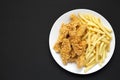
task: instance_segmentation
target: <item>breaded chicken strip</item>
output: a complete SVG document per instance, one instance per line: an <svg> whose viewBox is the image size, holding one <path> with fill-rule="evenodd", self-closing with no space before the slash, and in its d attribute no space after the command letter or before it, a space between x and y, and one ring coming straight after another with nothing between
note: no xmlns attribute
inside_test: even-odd
<svg viewBox="0 0 120 80"><path fill-rule="evenodd" d="M77 31L77 36L81 36L79 37L83 36L87 28L87 26L85 25L83 25L79 27Z"/></svg>
<svg viewBox="0 0 120 80"><path fill-rule="evenodd" d="M80 56L76 59L76 61L77 67L80 68L84 66L85 66L85 61L86 63L85 57L86 56L82 55Z"/></svg>
<svg viewBox="0 0 120 80"><path fill-rule="evenodd" d="M70 43L69 39L63 39L60 52L62 59L64 64L67 64L68 60L70 57L71 46Z"/></svg>

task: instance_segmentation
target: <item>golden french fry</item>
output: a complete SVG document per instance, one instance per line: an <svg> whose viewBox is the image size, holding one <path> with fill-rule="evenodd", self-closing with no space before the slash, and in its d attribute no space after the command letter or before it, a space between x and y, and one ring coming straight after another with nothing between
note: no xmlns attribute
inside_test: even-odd
<svg viewBox="0 0 120 80"><path fill-rule="evenodd" d="M95 56L93 56L90 61L86 64L86 66L90 66L94 61L95 63Z"/></svg>
<svg viewBox="0 0 120 80"><path fill-rule="evenodd" d="M104 31L109 38L113 38L112 37L109 33L110 32L107 32L105 28L103 26L99 25L100 29Z"/></svg>
<svg viewBox="0 0 120 80"><path fill-rule="evenodd" d="M109 44L111 42L105 38L104 38L100 40L107 44Z"/></svg>
<svg viewBox="0 0 120 80"><path fill-rule="evenodd" d="M91 53L87 58L87 61L89 61L93 58L91 57L94 57L95 53Z"/></svg>
<svg viewBox="0 0 120 80"><path fill-rule="evenodd" d="M95 53L96 59L95 57L96 63L98 63L98 59L99 51L99 44L97 42L96 49L96 55Z"/></svg>
<svg viewBox="0 0 120 80"><path fill-rule="evenodd" d="M109 28L105 26L104 26L106 30L110 33L113 31Z"/></svg>
<svg viewBox="0 0 120 80"><path fill-rule="evenodd" d="M105 59L105 53L106 55L105 47L106 49L106 44L104 44L102 48L102 58L101 63L103 63Z"/></svg>
<svg viewBox="0 0 120 80"><path fill-rule="evenodd" d="M104 43L103 41L100 45L99 51L99 55L102 56L102 52L104 52L102 50Z"/></svg>
<svg viewBox="0 0 120 80"><path fill-rule="evenodd" d="M93 64L85 68L84 71L85 73L95 66L96 65L95 61Z"/></svg>
<svg viewBox="0 0 120 80"><path fill-rule="evenodd" d="M96 28L88 28L89 30L100 33L101 34L106 34L104 32Z"/></svg>

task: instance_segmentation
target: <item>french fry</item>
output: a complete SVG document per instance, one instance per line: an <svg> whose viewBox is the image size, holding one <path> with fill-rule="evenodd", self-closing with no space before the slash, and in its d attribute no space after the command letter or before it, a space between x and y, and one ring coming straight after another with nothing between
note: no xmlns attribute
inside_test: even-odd
<svg viewBox="0 0 120 80"><path fill-rule="evenodd" d="M104 31L109 38L111 39L113 37L108 33L110 32L107 32L105 28L103 26L99 25L100 29Z"/></svg>
<svg viewBox="0 0 120 80"><path fill-rule="evenodd" d="M102 53L102 57L101 62L102 64L104 62L106 53L105 48L106 48L106 44L104 44L102 48L102 52L100 53Z"/></svg>
<svg viewBox="0 0 120 80"><path fill-rule="evenodd" d="M95 61L93 64L85 68L84 70L85 74L87 72L96 65Z"/></svg>
<svg viewBox="0 0 120 80"><path fill-rule="evenodd" d="M104 43L103 41L100 45L99 51L99 55L102 56L102 52L104 51L102 51Z"/></svg>
<svg viewBox="0 0 120 80"><path fill-rule="evenodd" d="M87 61L91 60L92 57L94 57L95 53L92 53L87 57Z"/></svg>
<svg viewBox="0 0 120 80"><path fill-rule="evenodd" d="M95 56L96 63L98 63L98 59L99 51L98 52L99 48L99 44L97 42L96 49L96 55L95 53L96 58Z"/></svg>
<svg viewBox="0 0 120 80"><path fill-rule="evenodd" d="M101 34L106 34L104 32L96 28L90 28L88 27L89 30L100 33Z"/></svg>
<svg viewBox="0 0 120 80"><path fill-rule="evenodd" d="M89 32L87 32L82 38L82 40L86 39L88 36Z"/></svg>
<svg viewBox="0 0 120 80"><path fill-rule="evenodd" d="M88 66L92 65L93 62L95 62L95 56L93 56L90 61L85 65Z"/></svg>
<svg viewBox="0 0 120 80"><path fill-rule="evenodd" d="M113 31L109 28L105 26L104 26L106 30L110 33Z"/></svg>
<svg viewBox="0 0 120 80"><path fill-rule="evenodd" d="M111 42L105 38L104 38L102 39L101 40L101 41L107 44L109 44Z"/></svg>

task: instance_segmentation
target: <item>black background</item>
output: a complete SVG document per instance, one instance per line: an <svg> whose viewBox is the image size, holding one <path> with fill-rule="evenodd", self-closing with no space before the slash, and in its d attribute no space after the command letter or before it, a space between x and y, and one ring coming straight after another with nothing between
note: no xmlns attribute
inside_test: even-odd
<svg viewBox="0 0 120 80"><path fill-rule="evenodd" d="M119 77L120 65L119 60L120 62L120 56L119 49L120 41L119 43L120 38L119 33L120 35L119 29L120 31L120 17L119 4L118 0L17 0L19 1L15 0L14 1L10 0L6 1L7 0L3 0L1 3L0 11L1 15L0 14L1 19L0 24L0 65L1 63L0 74L1 72L0 80L107 80L120 79ZM116 46L113 57L112 58L108 64L104 68L97 72L89 75L78 75L70 73L64 70L59 66L57 64L52 57L49 48L49 33L53 24L57 18L67 11L75 9L79 9L80 8L85 8L93 10L98 12L104 16L111 24L114 30L116 38Z"/></svg>

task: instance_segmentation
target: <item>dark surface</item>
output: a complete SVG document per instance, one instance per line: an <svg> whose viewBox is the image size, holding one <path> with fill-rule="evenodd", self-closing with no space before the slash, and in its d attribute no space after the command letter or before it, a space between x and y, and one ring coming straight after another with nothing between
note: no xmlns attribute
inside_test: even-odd
<svg viewBox="0 0 120 80"><path fill-rule="evenodd" d="M16 1L16 0L12 1L8 0L8 1L3 0L1 3L0 11L1 15L0 14L1 19L0 24L0 54L0 62L1 66L0 71L1 75L0 80L112 80L117 79L119 80L120 62L119 64L120 58L119 48L120 42L120 31L119 33L120 27L120 20L119 4L118 0L53 0L24 0L20 0ZM73 74L68 72L64 70L59 66L57 64L52 57L50 52L49 49L49 42L48 44L49 37L49 33L52 26L56 19L64 13L70 10L76 9L77 8L84 8L91 9L98 12L104 16L111 24L115 32L116 40L116 46L115 50L114 55L109 63L101 70L97 72L90 75L85 75L87 76Z"/></svg>

